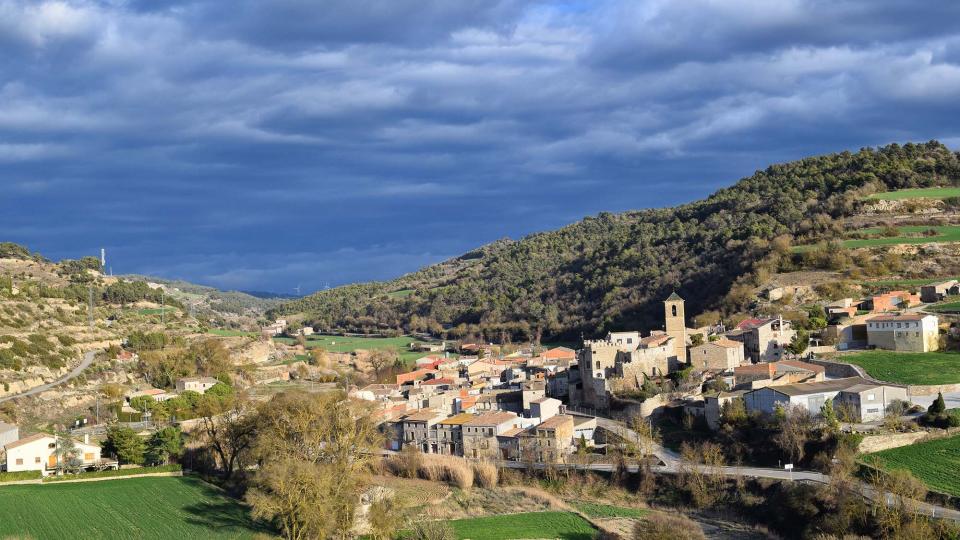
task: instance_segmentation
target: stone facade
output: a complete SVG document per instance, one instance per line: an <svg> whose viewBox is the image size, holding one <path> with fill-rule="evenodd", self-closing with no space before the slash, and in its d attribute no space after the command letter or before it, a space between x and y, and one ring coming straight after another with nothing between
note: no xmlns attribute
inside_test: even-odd
<svg viewBox="0 0 960 540"><path fill-rule="evenodd" d="M879 316L867 320L867 330L868 344L881 349L897 351L914 352L925 352L934 351L939 348L938 321L937 316L914 313Z"/></svg>

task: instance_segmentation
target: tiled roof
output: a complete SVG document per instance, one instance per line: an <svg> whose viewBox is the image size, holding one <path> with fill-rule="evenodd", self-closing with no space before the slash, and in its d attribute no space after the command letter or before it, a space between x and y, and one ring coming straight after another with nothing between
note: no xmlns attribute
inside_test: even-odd
<svg viewBox="0 0 960 540"><path fill-rule="evenodd" d="M892 322L915 321L920 321L927 317L932 316L932 315L916 313L909 313L907 314L899 314L883 315L871 318L866 321L871 322Z"/></svg>
<svg viewBox="0 0 960 540"><path fill-rule="evenodd" d="M443 425L462 425L473 418L474 418L474 415L467 413L460 413L450 417L438 422L438 424Z"/></svg>
<svg viewBox="0 0 960 540"><path fill-rule="evenodd" d="M569 415L558 415L550 418L535 427L538 429L553 429L561 426L568 423L573 424L573 417Z"/></svg>
<svg viewBox="0 0 960 540"><path fill-rule="evenodd" d="M36 433L36 434L25 437L4 446L5 449L8 450L15 448L37 441L41 440L45 438L54 438L53 436L45 433Z"/></svg>
<svg viewBox="0 0 960 540"><path fill-rule="evenodd" d="M518 418L516 414L502 411L495 412L490 412L479 415L464 423L464 425L477 426L490 426L499 425L514 419Z"/></svg>

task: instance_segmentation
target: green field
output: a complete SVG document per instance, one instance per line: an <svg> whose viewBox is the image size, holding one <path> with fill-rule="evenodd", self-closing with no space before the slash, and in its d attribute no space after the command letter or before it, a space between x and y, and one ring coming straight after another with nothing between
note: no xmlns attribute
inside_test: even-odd
<svg viewBox="0 0 960 540"><path fill-rule="evenodd" d="M266 532L251 521L244 506L222 495L218 489L200 480L187 477L160 477L63 484L0 486L0 537L32 538L36 540L67 538L101 539L130 538L157 539L252 538L259 532Z"/></svg>
<svg viewBox="0 0 960 540"><path fill-rule="evenodd" d="M897 228L900 236L850 239L842 240L839 244L844 248L850 249L890 245L939 243L960 242L960 226L902 226ZM801 253L814 249L817 245L801 245L792 247L793 252ZM882 230L878 228L866 228L857 232L868 234L879 234ZM936 231L936 235L926 236L922 233L931 230Z"/></svg>
<svg viewBox="0 0 960 540"><path fill-rule="evenodd" d="M648 514L648 510L626 507L581 501L573 504L577 509L592 518L641 518Z"/></svg>
<svg viewBox="0 0 960 540"><path fill-rule="evenodd" d="M875 350L839 356L840 360L858 365L865 369L869 375L883 381L901 384L916 385L930 385L960 383L960 353L931 352L927 353L912 353Z"/></svg>
<svg viewBox="0 0 960 540"><path fill-rule="evenodd" d="M864 461L882 468L908 470L934 490L960 497L960 436L924 442L902 447L886 450L865 456Z"/></svg>
<svg viewBox="0 0 960 540"><path fill-rule="evenodd" d="M306 338L306 348L320 347L331 352L352 352L358 350L386 349L391 348L396 350L403 361L410 364L417 359L433 353L426 352L415 352L409 351L409 343L422 341L415 338L409 337L377 338L366 337L324 336L315 335ZM284 337L278 337L274 340L289 345L295 344L296 340Z"/></svg>
<svg viewBox="0 0 960 540"><path fill-rule="evenodd" d="M900 200L921 198L942 199L960 196L960 187L934 187L932 188L923 188L907 189L888 192L878 193L868 196L867 199L878 200Z"/></svg>
<svg viewBox="0 0 960 540"><path fill-rule="evenodd" d="M146 308L138 310L138 314L143 315L159 315L163 313L172 313L176 311L176 309L171 307L165 308Z"/></svg>
<svg viewBox="0 0 960 540"><path fill-rule="evenodd" d="M579 516L568 512L535 512L531 513L510 514L450 521L459 539L484 540L538 539L588 540L595 537L596 531L590 523Z"/></svg>
<svg viewBox="0 0 960 540"><path fill-rule="evenodd" d="M253 332L236 330L216 329L211 329L207 332L210 334L222 337L255 337L259 336L259 332Z"/></svg>
<svg viewBox="0 0 960 540"><path fill-rule="evenodd" d="M930 284L937 283L954 279L960 279L958 276L948 276L948 277L913 279L893 279L883 280L863 281L859 282L860 286L873 287L917 287Z"/></svg>
<svg viewBox="0 0 960 540"><path fill-rule="evenodd" d="M932 311L943 313L955 313L960 312L960 301L956 297L952 297L952 298L940 303L934 305L929 308Z"/></svg>

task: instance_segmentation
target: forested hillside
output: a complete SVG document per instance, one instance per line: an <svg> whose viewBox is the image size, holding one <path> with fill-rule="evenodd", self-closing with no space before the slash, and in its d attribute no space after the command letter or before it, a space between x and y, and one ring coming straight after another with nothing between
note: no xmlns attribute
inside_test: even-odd
<svg viewBox="0 0 960 540"><path fill-rule="evenodd" d="M790 244L808 243L835 233L834 219L854 213L868 194L887 189L960 184L960 156L934 141L820 156L772 166L702 200L672 208L601 214L554 231L531 235L518 241L501 240L457 258L387 282L351 285L323 291L277 308L272 315L302 313L322 329L374 332L385 331L428 331L450 335L484 334L489 339L537 337L574 339L616 328L657 328L662 320L661 300L675 290L686 299L688 316L706 309L734 310L741 307L728 294L739 278L741 283L760 266L788 252Z"/></svg>

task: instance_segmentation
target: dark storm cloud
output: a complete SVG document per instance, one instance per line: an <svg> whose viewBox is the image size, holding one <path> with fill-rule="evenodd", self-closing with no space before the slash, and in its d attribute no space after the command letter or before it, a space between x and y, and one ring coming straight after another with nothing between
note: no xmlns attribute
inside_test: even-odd
<svg viewBox="0 0 960 540"><path fill-rule="evenodd" d="M770 163L819 153L906 140L959 142L956 97L960 92L958 9L953 2L932 2L919 9L907 2L614 1L580 2L460 1L207 2L41 1L0 0L0 164L5 191L0 200L0 225L8 237L54 257L75 257L107 247L115 271L161 274L230 287L287 292L299 282L305 288L396 276L491 240L552 228L597 212L666 205L694 199Z"/></svg>

